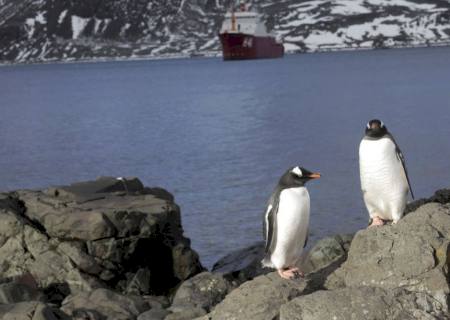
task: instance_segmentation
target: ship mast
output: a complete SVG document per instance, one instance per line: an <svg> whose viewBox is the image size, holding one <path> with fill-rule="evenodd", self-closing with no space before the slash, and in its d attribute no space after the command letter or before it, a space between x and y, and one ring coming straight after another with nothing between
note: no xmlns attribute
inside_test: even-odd
<svg viewBox="0 0 450 320"><path fill-rule="evenodd" d="M236 18L235 13L234 6L232 7L231 18L231 31L236 31Z"/></svg>
<svg viewBox="0 0 450 320"><path fill-rule="evenodd" d="M235 4L232 5L231 14L231 31L236 31L236 20L235 8ZM245 1L239 1L239 11L241 12L245 12L246 10L246 6Z"/></svg>

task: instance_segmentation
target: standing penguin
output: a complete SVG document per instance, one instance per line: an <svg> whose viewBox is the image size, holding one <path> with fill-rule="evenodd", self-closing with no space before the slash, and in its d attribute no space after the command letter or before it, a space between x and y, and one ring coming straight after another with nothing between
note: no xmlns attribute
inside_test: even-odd
<svg viewBox="0 0 450 320"><path fill-rule="evenodd" d="M279 274L282 278L289 279L300 277L304 274L295 266L299 259L307 241L310 210L310 199L308 191L304 185L308 180L319 178L320 174L311 172L301 167L297 166L286 171L280 179L270 198L264 219L264 234L266 242L265 251L265 256L262 262L263 266L277 269Z"/></svg>
<svg viewBox="0 0 450 320"><path fill-rule="evenodd" d="M408 190L414 200L414 196L410 184L404 157L399 147L392 136L388 131L382 121L375 119L369 121L365 130L365 135L360 144L359 151L360 177L364 201L371 219L371 226L383 225L386 220L391 220L396 224L402 217L405 209Z"/></svg>

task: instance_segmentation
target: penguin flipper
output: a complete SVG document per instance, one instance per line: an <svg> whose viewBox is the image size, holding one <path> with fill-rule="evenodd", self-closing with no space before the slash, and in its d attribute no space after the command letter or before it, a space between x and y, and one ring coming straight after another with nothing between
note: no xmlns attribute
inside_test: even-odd
<svg viewBox="0 0 450 320"><path fill-rule="evenodd" d="M266 241L265 246L265 251L266 255L271 253L271 248L276 242L277 218L278 205L278 201L274 200L278 197L274 196L276 197L272 197L268 205L265 215L263 223L264 227L264 237Z"/></svg>
<svg viewBox="0 0 450 320"><path fill-rule="evenodd" d="M388 133L388 137L392 140L395 146L395 149L397 157L400 161L402 165L407 181L409 189L410 194L411 192L412 199L415 199L413 191L411 187L411 185L408 173L406 166L406 162L404 156L394 138L390 133Z"/></svg>
<svg viewBox="0 0 450 320"><path fill-rule="evenodd" d="M307 230L306 235L305 241L303 247L304 248L305 248L308 242L309 236L309 230Z"/></svg>

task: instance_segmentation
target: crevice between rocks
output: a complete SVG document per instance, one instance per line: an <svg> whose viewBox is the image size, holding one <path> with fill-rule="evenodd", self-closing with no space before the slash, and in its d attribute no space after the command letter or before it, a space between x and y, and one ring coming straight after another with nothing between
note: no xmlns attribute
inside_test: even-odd
<svg viewBox="0 0 450 320"><path fill-rule="evenodd" d="M18 217L23 220L26 224L37 230L43 234L48 238L51 238L43 224L42 224L38 221L34 219L33 219L26 215L27 209L25 201L24 201L16 194L13 195L15 196L11 196L11 200L12 200L17 202L17 206L14 211L13 209L12 212Z"/></svg>

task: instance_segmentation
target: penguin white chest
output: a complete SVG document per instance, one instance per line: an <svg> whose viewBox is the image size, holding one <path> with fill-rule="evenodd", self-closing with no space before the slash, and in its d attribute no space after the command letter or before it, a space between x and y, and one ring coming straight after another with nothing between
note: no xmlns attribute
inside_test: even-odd
<svg viewBox="0 0 450 320"><path fill-rule="evenodd" d="M396 147L392 140L388 138L384 138L376 140L363 139L360 145L359 151L359 155L361 186L363 193L365 203L371 217L378 216L383 219L397 221L403 214L406 203L406 198L408 190L408 182L401 162L396 153Z"/></svg>
<svg viewBox="0 0 450 320"><path fill-rule="evenodd" d="M308 191L305 187L298 187L296 188L284 189L280 194L279 205L277 215L277 236L275 249L271 257L271 261L277 269L293 266L297 261L301 255L306 238L309 224L310 204L310 199Z"/></svg>

